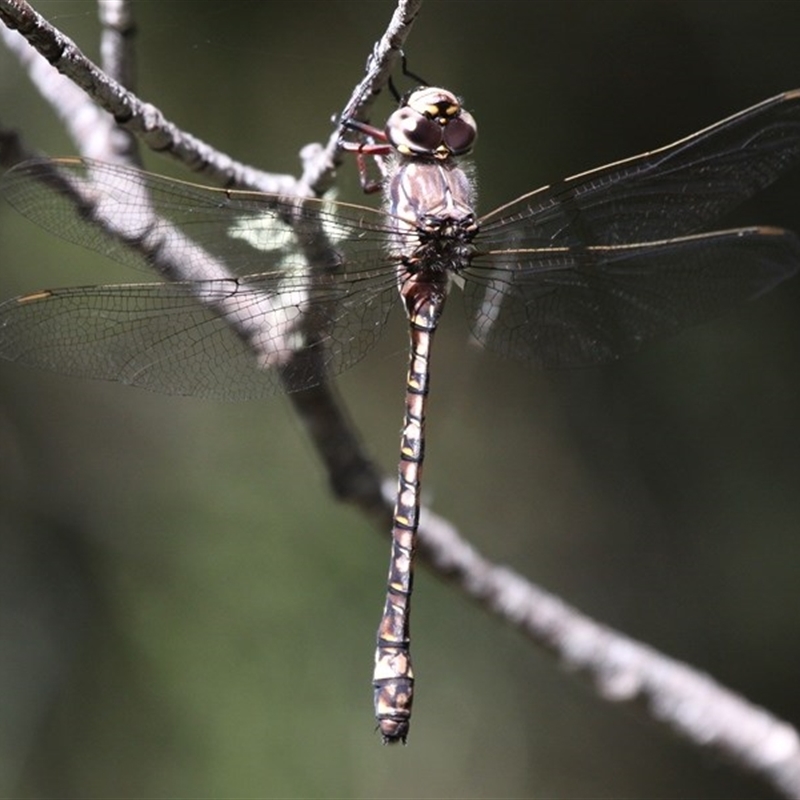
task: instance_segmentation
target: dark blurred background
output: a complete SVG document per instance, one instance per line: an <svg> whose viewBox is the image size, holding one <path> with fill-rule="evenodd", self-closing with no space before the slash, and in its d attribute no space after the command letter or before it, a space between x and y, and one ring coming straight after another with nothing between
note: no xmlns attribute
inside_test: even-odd
<svg viewBox="0 0 800 800"><path fill-rule="evenodd" d="M371 662L388 558L387 539L330 496L322 468L285 398L236 405L152 395L126 387L74 380L2 363L0 367L0 794L4 796L115 797L770 797L763 785L687 747L628 711L602 702L545 655L422 569L416 581L414 628L418 694L409 747L386 749L372 730ZM593 616L701 669L792 722L800 717L798 580L800 505L800 284L797 280L742 310L606 368L550 375L470 348L459 303L452 300L436 346L425 489L432 508L452 519L475 545ZM477 155L483 211L539 185L670 142L783 90L800 86L800 4L788 2L530 2L433 0L424 6L407 46L411 69L462 94L481 126ZM385 1L178 2L134 2L139 28L139 92L178 124L238 158L269 170L297 173L300 146L324 139L394 7ZM0 298L49 286L140 280L120 266L45 236L5 205L0 208ZM403 319L397 312L376 351L338 382L369 450L387 471L395 470L406 358ZM0 118L23 133L27 144L54 155L75 151L8 52L0 51ZM800 230L800 169L722 224L767 223ZM37 7L97 59L98 28L94 2L36 2ZM341 170L341 197L360 201L354 167ZM147 153L151 170L186 175L166 159ZM376 121L392 108L386 98L376 108Z"/></svg>

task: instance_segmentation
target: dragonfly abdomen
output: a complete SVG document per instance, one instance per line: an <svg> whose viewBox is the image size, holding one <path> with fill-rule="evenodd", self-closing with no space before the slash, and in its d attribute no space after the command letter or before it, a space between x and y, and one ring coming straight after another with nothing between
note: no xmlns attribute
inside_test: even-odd
<svg viewBox="0 0 800 800"><path fill-rule="evenodd" d="M446 296L446 286L418 280L418 276L408 276L401 284L401 293L409 316L410 355L406 386L405 408L398 473L398 487L392 527L392 546L385 608L379 627L373 680L376 717L384 743L406 742L413 696L414 677L409 645L410 599L413 582L413 564L419 518L421 476L425 450L424 431L430 372L430 349L433 336L443 309Z"/></svg>

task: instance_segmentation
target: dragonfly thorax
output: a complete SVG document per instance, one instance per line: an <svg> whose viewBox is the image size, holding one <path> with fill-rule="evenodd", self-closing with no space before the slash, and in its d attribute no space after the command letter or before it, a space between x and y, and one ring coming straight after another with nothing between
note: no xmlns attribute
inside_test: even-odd
<svg viewBox="0 0 800 800"><path fill-rule="evenodd" d="M468 265L473 252L472 240L478 234L478 225L474 207L474 184L467 172L452 161L432 163L416 159L400 158L392 166L392 173L386 187L386 203L394 233L390 240L390 249L406 271L411 273L424 272L434 276L458 272Z"/></svg>
<svg viewBox="0 0 800 800"><path fill-rule="evenodd" d="M417 158L431 158L441 161L468 153L473 145L478 131L474 118L462 108L459 99L451 92L437 87L423 87L410 92L399 107L388 119L385 130L386 137L400 154Z"/></svg>
<svg viewBox="0 0 800 800"><path fill-rule="evenodd" d="M425 270L458 272L460 268L467 265L474 249L471 243L478 230L477 223L473 214L469 214L456 219L431 215L423 217L417 230L419 242L412 255L404 259L405 266L411 271Z"/></svg>

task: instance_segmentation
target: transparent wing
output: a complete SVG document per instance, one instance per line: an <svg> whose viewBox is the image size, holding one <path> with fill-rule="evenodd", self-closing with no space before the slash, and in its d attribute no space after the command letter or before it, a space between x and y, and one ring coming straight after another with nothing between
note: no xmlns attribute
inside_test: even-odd
<svg viewBox="0 0 800 800"><path fill-rule="evenodd" d="M0 353L2 357L75 375L121 381L168 393L243 398L310 386L322 379L321 366L333 375L355 363L376 341L395 296L395 263L384 250L383 215L372 209L316 199L302 200L267 194L229 191L197 186L119 166L76 159L27 162L5 174L0 189L22 214L64 239L93 249L131 266L154 270L176 282L75 288L39 292L0 304Z"/></svg>
<svg viewBox="0 0 800 800"><path fill-rule="evenodd" d="M665 147L586 172L525 195L491 212L481 219L481 247L488 249L557 247L588 244L617 245L663 239L695 233L778 178L783 172L800 163L800 89L776 96Z"/></svg>
<svg viewBox="0 0 800 800"><path fill-rule="evenodd" d="M552 367L589 365L608 361L635 350L646 341L712 318L738 304L755 297L795 274L800 266L800 240L791 232L763 227L724 231L646 243L498 251L477 256L464 272L464 291L474 336L487 347L506 355Z"/></svg>
<svg viewBox="0 0 800 800"><path fill-rule="evenodd" d="M6 359L71 375L122 382L161 392L240 400L316 385L326 373L336 373L356 362L374 343L396 295L393 285L379 279L370 291L347 292L346 284L333 285L324 296L292 302L288 290L273 294L274 276L256 275L240 279L189 283L153 283L69 288L43 291L0 304L0 355ZM316 329L330 332L304 342L297 320L318 317ZM253 341L239 333L250 325Z"/></svg>
<svg viewBox="0 0 800 800"><path fill-rule="evenodd" d="M127 265L176 279L222 278L265 271L264 264L275 264L285 271L306 267L308 254L320 255L325 243L332 251L327 256L331 267L337 266L338 246L347 240L348 270L372 270L384 261L381 249L384 215L375 209L315 198L299 198L202 186L114 164L77 158L26 160L0 177L0 194L25 217L60 238L98 252ZM167 257L172 255L182 263L171 264Z"/></svg>

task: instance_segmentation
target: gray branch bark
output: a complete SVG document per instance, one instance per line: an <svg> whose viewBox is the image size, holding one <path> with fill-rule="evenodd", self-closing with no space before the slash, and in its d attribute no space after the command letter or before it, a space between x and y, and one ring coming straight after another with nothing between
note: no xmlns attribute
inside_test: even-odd
<svg viewBox="0 0 800 800"><path fill-rule="evenodd" d="M800 739L795 728L696 670L587 617L508 568L489 562L447 521L424 508L419 531L421 561L491 613L517 629L531 641L554 655L565 668L587 681L604 701L628 704L698 748L721 754L738 768L758 774L769 785L787 797L800 798ZM132 133L145 145L165 152L222 185L300 196L323 191L331 184L340 155L338 130L325 145L310 145L302 150L303 168L299 177L266 173L240 163L169 122L159 109L132 94L134 79L130 10L124 0L101 0L104 70L89 61L72 41L47 22L25 0L0 0L0 19L6 24L2 39L25 66L33 84L54 109L84 156L109 160L135 160L135 154L119 127ZM331 385L327 384L290 396L325 465L334 494L359 508L387 534L395 490L365 454L354 428ZM365 75L343 107L341 118L365 118L374 99L386 83L420 7L421 0L399 1L387 29L368 59ZM0 133L0 158L7 167L27 154L19 139L5 130ZM125 220L118 220L114 230L124 237Z"/></svg>

